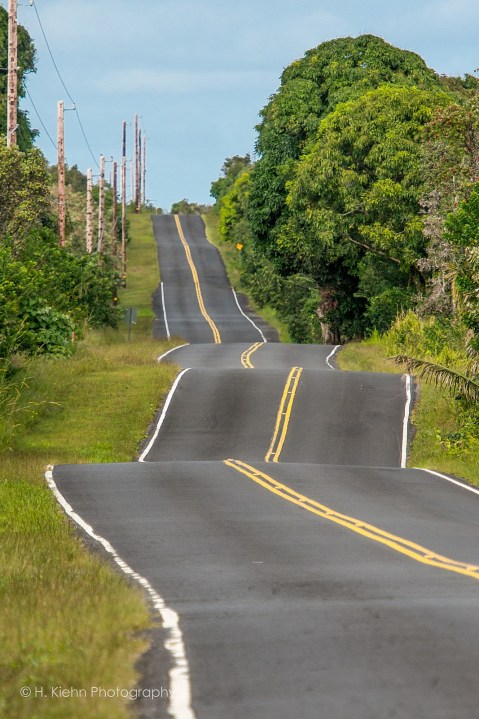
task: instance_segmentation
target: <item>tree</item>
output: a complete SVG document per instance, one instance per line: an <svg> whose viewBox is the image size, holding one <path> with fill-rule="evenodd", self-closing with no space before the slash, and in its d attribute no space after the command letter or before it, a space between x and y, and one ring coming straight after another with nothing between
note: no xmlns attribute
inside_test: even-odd
<svg viewBox="0 0 479 719"><path fill-rule="evenodd" d="M185 198L181 200L172 204L170 212L172 214L183 214L187 215L200 214L206 210L206 206L197 203L191 202Z"/></svg>
<svg viewBox="0 0 479 719"><path fill-rule="evenodd" d="M479 356L479 184L476 183L467 200L461 203L457 210L447 216L445 223L444 239L451 246L453 253L453 262L450 266L451 276L451 282L455 308L457 313L471 333L469 344L470 348Z"/></svg>
<svg viewBox="0 0 479 719"><path fill-rule="evenodd" d="M424 231L427 241L425 257L418 262L419 269L428 274L428 282L420 307L422 314L433 313L448 316L454 311L453 285L454 269L457 254L447 239L444 231L446 219L461 203L468 200L479 179L479 94L477 88L460 103L454 103L437 111L425 130L425 141L422 147L422 161L425 189L421 202L424 215Z"/></svg>
<svg viewBox="0 0 479 719"><path fill-rule="evenodd" d="M252 167L251 159L249 153L245 156L235 156L231 158L227 158L224 163L222 169L222 177L212 183L210 193L212 197L216 200L216 206L218 209L222 199L229 191L240 176Z"/></svg>
<svg viewBox="0 0 479 719"><path fill-rule="evenodd" d="M49 179L46 160L39 149L33 148L23 152L17 146L8 147L0 141L0 238L11 237L15 242L19 241L34 228L42 225L51 211L51 204L49 190Z"/></svg>
<svg viewBox="0 0 479 719"><path fill-rule="evenodd" d="M366 330L369 324L385 331L401 306L408 306L421 280L416 261L424 252L424 239L419 212L419 199L422 193L420 150L421 129L430 119L435 107L449 103L447 94L416 89L384 86L339 106L320 123L316 142L297 164L294 178L288 185L288 220L279 233L276 242L277 252L283 256L282 264L312 276L320 289L324 288L329 300L336 295L330 318L339 323L338 331L347 336Z"/></svg>
<svg viewBox="0 0 479 719"><path fill-rule="evenodd" d="M286 208L286 184L293 177L295 165L310 143L314 142L321 120L339 104L356 98L384 84L431 89L444 87L444 81L416 54L393 47L380 38L369 35L364 35L357 38L342 38L326 42L307 52L303 58L292 63L283 73L279 90L272 97L261 113L262 120L258 128L257 150L260 156L252 175L249 216L252 229L258 240L267 244L275 241L277 225L283 225Z"/></svg>

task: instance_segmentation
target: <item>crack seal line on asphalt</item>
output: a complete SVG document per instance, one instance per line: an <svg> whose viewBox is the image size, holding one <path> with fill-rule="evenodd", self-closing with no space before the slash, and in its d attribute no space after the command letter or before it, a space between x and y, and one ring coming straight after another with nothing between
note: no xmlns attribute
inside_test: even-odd
<svg viewBox="0 0 479 719"><path fill-rule="evenodd" d="M411 541L390 533L356 518L342 514L329 507L325 506L285 485L250 465L239 460L229 459L224 461L224 464L244 475L269 491L290 502L301 507L309 512L342 526L352 531L386 546L420 563L467 576L479 581L479 566L458 561L445 557Z"/></svg>
<svg viewBox="0 0 479 719"><path fill-rule="evenodd" d="M220 345L221 341L221 337L217 326L207 312L205 307L200 285L197 271L193 261L190 248L184 235L180 220L178 215L175 215L175 220L179 236L185 251L187 259L192 275L194 283L199 306L201 313L209 325L212 331L215 343Z"/></svg>
<svg viewBox="0 0 479 719"><path fill-rule="evenodd" d="M270 446L265 456L265 462L278 462L284 443L288 429L293 405L300 378L303 370L301 367L293 367L288 376L284 389L277 416L274 430Z"/></svg>
<svg viewBox="0 0 479 719"><path fill-rule="evenodd" d="M178 614L174 610L167 606L163 598L153 587L147 579L133 570L120 556L108 540L96 533L94 529L77 514L59 490L53 478L53 468L49 467L45 474L46 482L59 504L70 518L109 553L114 561L123 572L138 583L146 592L154 608L160 615L166 635L164 645L172 659L172 665L169 671L169 679L170 697L168 709L169 715L175 719L195 719L196 716L191 706L191 689L190 670Z"/></svg>
<svg viewBox="0 0 479 719"><path fill-rule="evenodd" d="M244 368L255 368L251 361L251 355L261 347L265 343L261 342L257 342L244 351L241 356L241 363Z"/></svg>

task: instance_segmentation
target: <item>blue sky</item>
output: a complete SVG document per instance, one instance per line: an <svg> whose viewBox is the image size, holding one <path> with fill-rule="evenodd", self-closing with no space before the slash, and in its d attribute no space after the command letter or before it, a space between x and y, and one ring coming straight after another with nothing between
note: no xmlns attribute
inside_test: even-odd
<svg viewBox="0 0 479 719"><path fill-rule="evenodd" d="M475 0L362 0L164 0L34 0L59 70L76 103L95 159L100 153L118 160L121 150L121 121L132 123L135 112L139 113L148 145L147 196L154 205L169 209L172 203L186 196L190 201L209 202L210 183L218 177L225 157L253 152L259 111L278 87L283 68L323 41L349 35L375 34L398 46L418 53L439 73L462 75L479 67L479 3ZM29 0L20 0L19 22L27 27L37 47L37 73L28 81L29 92L51 136L56 138L56 105L59 98L68 101L45 46L34 9L28 5ZM66 151L68 164L77 164L83 172L94 165L73 112L66 115ZM28 100L22 106L30 112L32 125L42 131L37 143L53 163L57 155ZM129 125L129 157L132 151Z"/></svg>

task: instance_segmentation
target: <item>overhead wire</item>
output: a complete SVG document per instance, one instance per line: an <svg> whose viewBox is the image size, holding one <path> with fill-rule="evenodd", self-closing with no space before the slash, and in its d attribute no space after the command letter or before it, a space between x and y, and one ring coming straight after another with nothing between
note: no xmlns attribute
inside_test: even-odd
<svg viewBox="0 0 479 719"><path fill-rule="evenodd" d="M99 164L93 152L85 131L76 103L68 89L59 69L54 57L39 14L35 0L30 0L31 5L34 9L44 40L57 75L65 91L68 98L71 102L73 106L73 111L75 112L82 135L86 145L93 160L98 168Z"/></svg>
<svg viewBox="0 0 479 719"><path fill-rule="evenodd" d="M56 142L52 138L34 102L30 92L25 87L27 95L34 110L37 116L46 135L55 149L56 151L58 148Z"/></svg>

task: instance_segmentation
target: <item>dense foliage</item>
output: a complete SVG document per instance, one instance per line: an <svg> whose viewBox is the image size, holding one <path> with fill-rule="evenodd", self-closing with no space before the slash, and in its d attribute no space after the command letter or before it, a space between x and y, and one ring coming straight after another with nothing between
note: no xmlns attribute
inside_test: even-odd
<svg viewBox="0 0 479 719"><path fill-rule="evenodd" d="M113 307L114 267L106 256L100 266L96 254L90 254L69 244L66 248L60 247L56 229L56 221L51 211L50 178L45 159L36 148L23 153L16 147L6 148L5 143L0 143L0 195L2 206L0 221L0 369L8 369L11 358L17 353L34 354L41 353L67 355L73 350L72 338L80 333L85 326L117 325L117 310Z"/></svg>
<svg viewBox="0 0 479 719"><path fill-rule="evenodd" d="M457 263L469 262L468 276L475 273L468 253L459 253L457 240L445 231L448 214L469 197L471 180L478 175L476 79L468 75L465 79L440 77L417 55L391 46L379 38L368 35L325 42L285 69L280 86L261 113L257 145L258 159L253 166L249 158L233 157L225 161L220 179L211 185L223 239L242 246L243 281L259 304L271 304L286 322L295 342L321 341L338 342L377 331L386 332L400 312L413 308L426 314L432 302L442 303L443 311L464 306L453 299L455 292L466 296L464 273L457 265L456 279L451 277L451 257ZM439 284L444 297L437 297Z"/></svg>

